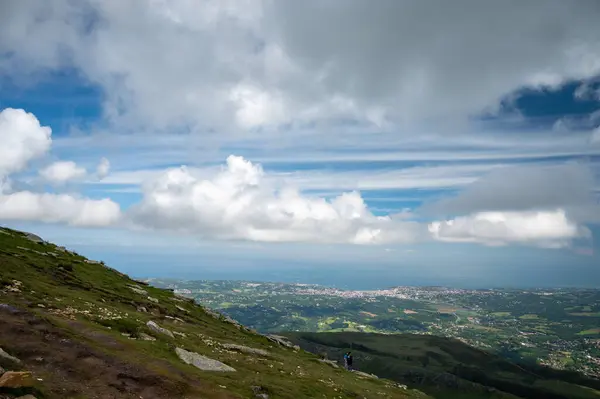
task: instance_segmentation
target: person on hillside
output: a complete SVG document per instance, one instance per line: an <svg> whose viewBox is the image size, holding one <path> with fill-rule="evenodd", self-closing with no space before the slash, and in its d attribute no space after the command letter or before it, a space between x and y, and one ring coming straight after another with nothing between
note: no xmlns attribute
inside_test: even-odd
<svg viewBox="0 0 600 399"><path fill-rule="evenodd" d="M344 353L343 357L344 361L344 368L347 369L348 369L348 358L349 352L345 352L347 353Z"/></svg>
<svg viewBox="0 0 600 399"><path fill-rule="evenodd" d="M353 357L351 353L352 352L348 352L347 363L348 370L352 371L353 369L352 365L353 363Z"/></svg>

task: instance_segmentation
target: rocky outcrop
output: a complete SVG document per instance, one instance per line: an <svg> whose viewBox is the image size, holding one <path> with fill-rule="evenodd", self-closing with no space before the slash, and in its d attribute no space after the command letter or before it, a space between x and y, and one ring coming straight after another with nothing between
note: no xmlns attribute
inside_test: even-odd
<svg viewBox="0 0 600 399"><path fill-rule="evenodd" d="M175 352L178 356L184 363L192 365L196 367L201 370L207 371L230 372L235 372L235 369L221 362L207 357L194 352L187 351L181 348L176 348Z"/></svg>
<svg viewBox="0 0 600 399"><path fill-rule="evenodd" d="M261 349L248 347L246 346L235 344L221 344L222 347L226 349L238 351L244 353L253 355L257 355L267 357L271 355L268 351Z"/></svg>
<svg viewBox="0 0 600 399"><path fill-rule="evenodd" d="M172 338L176 337L172 334L174 333L169 330L165 328L161 327L156 323L153 321L148 321L147 324L148 328L153 331L162 334L166 335Z"/></svg>
<svg viewBox="0 0 600 399"><path fill-rule="evenodd" d="M33 378L31 372L25 371L7 371L0 376L0 388L20 388L29 387L33 386Z"/></svg>

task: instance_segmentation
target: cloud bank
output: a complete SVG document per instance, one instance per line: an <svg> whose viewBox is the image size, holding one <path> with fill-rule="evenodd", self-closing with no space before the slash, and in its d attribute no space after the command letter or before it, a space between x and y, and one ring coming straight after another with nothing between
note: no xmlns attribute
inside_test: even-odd
<svg viewBox="0 0 600 399"><path fill-rule="evenodd" d="M181 125L199 128L224 127L252 128L262 126L350 119L380 126L390 123L403 124L418 120L463 118L495 109L504 97L522 87L556 86L568 80L592 78L600 72L600 32L597 28L600 10L594 1L567 2L560 0L481 2L466 0L453 1L383 0L376 4L358 0L308 1L167 1L145 0L122 2L87 0L76 1L60 0L49 2L27 0L3 3L0 10L0 52L9 55L0 59L0 72L28 78L30 73L72 67L105 92L104 112L111 120L161 129Z"/></svg>

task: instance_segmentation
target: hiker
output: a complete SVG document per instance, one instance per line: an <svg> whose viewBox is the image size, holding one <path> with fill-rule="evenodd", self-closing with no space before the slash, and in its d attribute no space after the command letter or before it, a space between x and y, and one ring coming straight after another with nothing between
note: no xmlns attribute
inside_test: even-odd
<svg viewBox="0 0 600 399"><path fill-rule="evenodd" d="M352 365L353 361L353 357L351 353L352 352L348 352L346 361L347 365L347 369L351 371L353 370Z"/></svg>
<svg viewBox="0 0 600 399"><path fill-rule="evenodd" d="M343 357L344 361L344 368L347 369L348 369L348 358L349 352L345 352L347 353L344 353Z"/></svg>

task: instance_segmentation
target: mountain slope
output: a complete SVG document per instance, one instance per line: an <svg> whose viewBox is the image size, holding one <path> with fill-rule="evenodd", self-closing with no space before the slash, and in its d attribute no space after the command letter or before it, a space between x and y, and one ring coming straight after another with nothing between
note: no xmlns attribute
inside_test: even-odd
<svg viewBox="0 0 600 399"><path fill-rule="evenodd" d="M177 297L170 291L147 286L97 262L90 261L79 255L21 232L0 228L0 349L0 399L17 397L30 392L38 398L364 398L425 398L421 392L405 389L390 381L366 378L319 361L315 355L277 343L278 339L265 337L214 314L189 300ZM15 373L28 370L32 375Z"/></svg>
<svg viewBox="0 0 600 399"><path fill-rule="evenodd" d="M355 333L291 333L285 334L291 341L312 352L326 354L333 359L340 358L345 351L352 350L355 360L355 368L416 387L437 398L499 398L596 399L600 398L600 381L588 378L578 374L550 369L533 365L517 365L500 357L465 344L457 340L437 336L404 334L398 335Z"/></svg>

